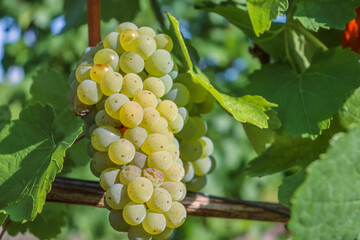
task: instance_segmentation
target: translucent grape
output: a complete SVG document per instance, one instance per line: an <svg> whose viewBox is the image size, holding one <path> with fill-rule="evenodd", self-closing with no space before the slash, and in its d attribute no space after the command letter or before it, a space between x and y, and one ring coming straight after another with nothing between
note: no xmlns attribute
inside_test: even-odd
<svg viewBox="0 0 360 240"><path fill-rule="evenodd" d="M128 231L128 239L131 240L148 240L152 239L152 235L151 235L144 230L142 226L143 225L138 225L134 226L131 226Z"/></svg>
<svg viewBox="0 0 360 240"><path fill-rule="evenodd" d="M137 126L136 127L131 129L127 129L124 134L124 138L132 142L135 148L136 149L140 149L141 146L145 140L147 136L148 135L146 130L144 128Z"/></svg>
<svg viewBox="0 0 360 240"><path fill-rule="evenodd" d="M168 93L171 89L173 85L173 81L169 74L167 74L158 78L163 82L165 88L164 95Z"/></svg>
<svg viewBox="0 0 360 240"><path fill-rule="evenodd" d="M175 103L169 100L165 100L158 104L157 109L161 116L165 118L166 120L170 122L175 120L178 114L178 109Z"/></svg>
<svg viewBox="0 0 360 240"><path fill-rule="evenodd" d="M151 181L144 177L138 177L129 183L128 188L128 194L130 198L133 202L139 203L143 203L147 202L150 198L153 192L153 185Z"/></svg>
<svg viewBox="0 0 360 240"><path fill-rule="evenodd" d="M171 38L171 37L166 34L160 34L156 35L155 39L157 47L157 49L163 49L169 52L171 52L171 51L173 47L173 42Z"/></svg>
<svg viewBox="0 0 360 240"><path fill-rule="evenodd" d="M146 79L145 80L143 84L143 89L152 92L157 98L161 98L164 94L165 90L165 87L163 83L159 78L155 77L150 77Z"/></svg>
<svg viewBox="0 0 360 240"><path fill-rule="evenodd" d="M156 151L158 152L154 152L149 155L147 161L148 161L148 165L149 167L158 169L162 171L168 170L173 163L173 161L172 157L170 153L166 151Z"/></svg>
<svg viewBox="0 0 360 240"><path fill-rule="evenodd" d="M212 96L209 94L208 94L203 102L201 102L197 105L198 107L197 106L198 111L200 114L204 114L209 112L213 109L215 101L214 100L213 96Z"/></svg>
<svg viewBox="0 0 360 240"><path fill-rule="evenodd" d="M104 95L103 95L102 99L97 103L96 102L95 108L97 111L104 110L105 110L105 102L108 97Z"/></svg>
<svg viewBox="0 0 360 240"><path fill-rule="evenodd" d="M144 109L144 114L143 119L140 125L144 127L145 128L149 128L152 126L157 127L161 127L161 129L163 129L162 127L167 127L167 124L166 120L165 119L166 125L166 126L160 125L162 126L158 126L156 125L160 119L160 114L155 108L151 107L148 107ZM160 124L162 124L161 122Z"/></svg>
<svg viewBox="0 0 360 240"><path fill-rule="evenodd" d="M110 168L106 169L101 173L99 182L101 187L105 190L107 190L107 189L115 184L120 183L118 175L119 175L120 169L116 168Z"/></svg>
<svg viewBox="0 0 360 240"><path fill-rule="evenodd" d="M216 159L212 156L210 156L211 163L211 167L208 173L209 174L213 172L216 168L217 163L216 165Z"/></svg>
<svg viewBox="0 0 360 240"><path fill-rule="evenodd" d="M155 188L151 197L146 203L147 207L151 210L155 211L156 212L165 212L169 210L172 204L172 198L169 192L163 188Z"/></svg>
<svg viewBox="0 0 360 240"><path fill-rule="evenodd" d="M147 178L149 180L153 183L154 187L160 187L164 181L164 175L160 170L153 168L147 168L143 169L143 177Z"/></svg>
<svg viewBox="0 0 360 240"><path fill-rule="evenodd" d="M181 182L165 181L161 187L167 191L170 195L173 201L179 202L183 200L186 195L186 189L185 185Z"/></svg>
<svg viewBox="0 0 360 240"><path fill-rule="evenodd" d="M94 167L93 161L91 161L90 164L90 170L93 175L98 178L100 177L101 173L101 172L96 171Z"/></svg>
<svg viewBox="0 0 360 240"><path fill-rule="evenodd" d="M142 71L143 72L138 73L138 76L143 80L145 80L147 77L148 76L146 72Z"/></svg>
<svg viewBox="0 0 360 240"><path fill-rule="evenodd" d="M177 82L180 82L184 84L188 89L190 93L190 97L193 102L195 103L199 103L203 102L206 98L208 94L208 93L201 85L194 82L188 74L184 73L181 74L180 73L176 79Z"/></svg>
<svg viewBox="0 0 360 240"><path fill-rule="evenodd" d="M97 64L107 64L110 66L111 66L114 71L117 69L119 58L118 54L113 50L108 48L105 48L100 50L95 54L94 59L94 63Z"/></svg>
<svg viewBox="0 0 360 240"><path fill-rule="evenodd" d="M166 170L164 170L165 180L168 181L181 181L185 174L185 171L183 167L180 163L176 162L173 162L171 166Z"/></svg>
<svg viewBox="0 0 360 240"><path fill-rule="evenodd" d="M193 165L191 162L185 162L184 164L185 174L182 180L182 182L188 182L192 180L195 176L195 173Z"/></svg>
<svg viewBox="0 0 360 240"><path fill-rule="evenodd" d="M125 139L119 139L115 141L109 146L109 148L108 153L111 160L115 163L121 165L125 164L129 162L133 159L135 155L135 150L136 152L134 145L129 141Z"/></svg>
<svg viewBox="0 0 360 240"><path fill-rule="evenodd" d="M175 102L178 107L183 107L188 104L188 103L190 99L190 95L189 91L186 86L180 83L174 83L171 90L168 93L164 98L172 101Z"/></svg>
<svg viewBox="0 0 360 240"><path fill-rule="evenodd" d="M123 209L130 201L130 200L127 193L127 186L123 185L124 184L117 183L108 188L106 192L105 198L107 205L113 209L118 210L119 210Z"/></svg>
<svg viewBox="0 0 360 240"><path fill-rule="evenodd" d="M167 150L171 155L173 159L173 161L175 161L179 158L180 154L180 150L179 149L175 143L170 143Z"/></svg>
<svg viewBox="0 0 360 240"><path fill-rule="evenodd" d="M123 94L118 93L110 96L109 96L105 102L105 110L108 115L115 119L119 120L120 118L120 109L123 105L124 104L130 101L128 97L127 96Z"/></svg>
<svg viewBox="0 0 360 240"><path fill-rule="evenodd" d="M144 230L150 234L155 235L160 234L166 227L166 220L164 215L160 213L155 212L150 210L148 210L145 218L142 223Z"/></svg>
<svg viewBox="0 0 360 240"><path fill-rule="evenodd" d="M185 140L181 142L180 147L180 154L181 158L187 161L193 161L199 159L202 153L202 146L199 140Z"/></svg>
<svg viewBox="0 0 360 240"><path fill-rule="evenodd" d="M123 31L122 32L120 36L120 42L123 49L127 51L130 51L132 43L137 39L139 35L137 31L132 29L127 29Z"/></svg>
<svg viewBox="0 0 360 240"><path fill-rule="evenodd" d="M173 121L169 122L169 130L174 133L177 133L181 131L184 125L184 121L181 114L179 113L178 112L176 119Z"/></svg>
<svg viewBox="0 0 360 240"><path fill-rule="evenodd" d="M145 90L141 91L138 91L132 100L138 103L144 108L150 107L155 108L156 108L157 104L157 100L156 96L150 91Z"/></svg>
<svg viewBox="0 0 360 240"><path fill-rule="evenodd" d="M104 78L102 80L100 86L103 93L107 96L109 96L116 93L119 93L122 87L123 82L123 78L121 74L117 72L111 72L107 74L106 74Z"/></svg>
<svg viewBox="0 0 360 240"><path fill-rule="evenodd" d="M130 74L126 74L123 79L123 85L121 91L121 92L129 97L133 97L139 92L143 89L143 84L142 80L138 75L133 73L128 73Z"/></svg>
<svg viewBox="0 0 360 240"><path fill-rule="evenodd" d="M174 63L173 69L172 69L170 73L168 73L169 75L173 80L177 78L178 76L178 66Z"/></svg>
<svg viewBox="0 0 360 240"><path fill-rule="evenodd" d="M139 151L136 151L134 158L129 164L137 166L142 169L146 167L147 167L147 155Z"/></svg>
<svg viewBox="0 0 360 240"><path fill-rule="evenodd" d="M178 113L182 116L184 123L184 125L187 123L189 116L187 109L185 107L182 107L178 108Z"/></svg>
<svg viewBox="0 0 360 240"><path fill-rule="evenodd" d="M84 103L84 104L91 105L95 104L98 102L99 102L103 95L103 93L101 92L99 84L98 85L95 81L89 80L85 80L81 82L77 89L77 95L80 101Z"/></svg>
<svg viewBox="0 0 360 240"><path fill-rule="evenodd" d="M159 77L169 73L172 69L174 64L168 51L162 49L158 49L146 60L145 64L145 68L148 73L154 76Z"/></svg>
<svg viewBox="0 0 360 240"><path fill-rule="evenodd" d="M202 176L196 177L189 182L187 184L187 189L191 191L199 191L205 186L207 182L207 178L205 174L204 176Z"/></svg>
<svg viewBox="0 0 360 240"><path fill-rule="evenodd" d="M138 102L131 101L126 103L121 107L120 112L120 122L125 126L129 128L133 128L140 124L143 118L143 109L140 104L136 103Z"/></svg>
<svg viewBox="0 0 360 240"><path fill-rule="evenodd" d="M196 130L196 132L194 136L192 137L197 139L205 135L207 131L207 125L205 121L200 117L193 117L195 120L197 125Z"/></svg>
<svg viewBox="0 0 360 240"><path fill-rule="evenodd" d="M202 136L199 141L200 141L200 142L202 146L202 151L201 158L207 157L211 155L213 153L214 147L213 143L211 139L205 136Z"/></svg>
<svg viewBox="0 0 360 240"><path fill-rule="evenodd" d="M91 136L93 132L98 126L97 124L93 124L90 126L87 125L85 129L86 137L86 138L91 139Z"/></svg>
<svg viewBox="0 0 360 240"><path fill-rule="evenodd" d="M140 168L136 166L132 165L129 165L127 166L121 170L119 175L120 183L127 185L136 178L139 177L141 177L141 172L142 172Z"/></svg>
<svg viewBox="0 0 360 240"><path fill-rule="evenodd" d="M104 47L107 48L114 50L116 53L120 54L124 52L125 51L122 47L120 41L120 33L116 32L110 32L105 38L103 42Z"/></svg>
<svg viewBox="0 0 360 240"><path fill-rule="evenodd" d="M169 142L166 136L162 134L156 133L148 135L148 136L142 146L141 149L144 153L148 154L159 151L166 151L169 145Z"/></svg>
<svg viewBox="0 0 360 240"><path fill-rule="evenodd" d="M120 33L125 30L127 29L138 30L138 28L134 23L128 22L124 22L120 24L119 24L116 29L116 32Z"/></svg>
<svg viewBox="0 0 360 240"><path fill-rule="evenodd" d="M97 128L93 131L93 132L91 136L91 142L94 148L99 151L107 151L109 147L110 144L119 139L120 139L120 135L121 135L119 130L113 127L107 126L102 126Z"/></svg>
<svg viewBox="0 0 360 240"><path fill-rule="evenodd" d="M123 72L128 73L140 73L144 68L144 61L141 56L134 52L130 51L123 53L120 58L120 67Z"/></svg>
<svg viewBox="0 0 360 240"><path fill-rule="evenodd" d="M147 35L153 38L156 37L156 33L152 28L148 27L141 27L137 30L140 36L141 35Z"/></svg>
<svg viewBox="0 0 360 240"><path fill-rule="evenodd" d="M90 71L90 76L91 80L92 80L100 84L107 74L113 72L113 70L110 65L106 64L95 64Z"/></svg>
<svg viewBox="0 0 360 240"><path fill-rule="evenodd" d="M185 208L181 203L177 202L173 202L170 208L167 212L164 213L166 219L167 225L167 227L174 228L180 227L184 222L186 218L187 213Z"/></svg>
<svg viewBox="0 0 360 240"><path fill-rule="evenodd" d="M108 156L107 152L100 152L96 151L94 155L92 161L92 165L95 171L99 172L100 173L109 168L116 168L117 166L116 164L112 162Z"/></svg>
<svg viewBox="0 0 360 240"><path fill-rule="evenodd" d="M147 59L155 52L156 48L156 43L153 37L152 37L148 35L144 35L140 34L134 41L133 40L129 46L129 50L134 52L138 54L145 60Z"/></svg>
<svg viewBox="0 0 360 240"><path fill-rule="evenodd" d="M182 130L178 133L177 132L177 137L184 140L193 138L197 132L197 122L195 118L193 117L189 117L187 122L184 125Z"/></svg>
<svg viewBox="0 0 360 240"><path fill-rule="evenodd" d="M201 158L196 160L192 162L194 168L195 174L195 175L200 176L206 175L209 171L210 171L212 162L210 158L208 157L204 157L206 158Z"/></svg>
<svg viewBox="0 0 360 240"><path fill-rule="evenodd" d="M129 230L130 226L131 225L127 224L123 217L123 211L121 210L111 210L109 216L109 222L112 228L117 231L120 232L126 232Z"/></svg>
<svg viewBox="0 0 360 240"><path fill-rule="evenodd" d="M88 79L90 79L90 72L93 65L92 63L85 62L80 64L79 64L76 69L75 74L77 81L80 83L85 80Z"/></svg>
<svg viewBox="0 0 360 240"><path fill-rule="evenodd" d="M169 238L172 234L174 230L171 228L166 227L163 232L159 234L154 236L155 239L158 240L165 240Z"/></svg>
<svg viewBox="0 0 360 240"><path fill-rule="evenodd" d="M82 59L91 57L92 58L93 58L95 54L99 49L98 49L95 47L90 46L92 47L87 47L82 53L80 57Z"/></svg>
<svg viewBox="0 0 360 240"><path fill-rule="evenodd" d="M130 225L137 225L141 223L144 219L146 215L146 208L144 204L132 202L130 202L124 207L123 212L123 216L125 221Z"/></svg>
<svg viewBox="0 0 360 240"><path fill-rule="evenodd" d="M117 127L121 126L121 125L120 121L116 120L112 118L107 114L105 110L101 110L96 114L95 119L95 121L97 126L108 126Z"/></svg>

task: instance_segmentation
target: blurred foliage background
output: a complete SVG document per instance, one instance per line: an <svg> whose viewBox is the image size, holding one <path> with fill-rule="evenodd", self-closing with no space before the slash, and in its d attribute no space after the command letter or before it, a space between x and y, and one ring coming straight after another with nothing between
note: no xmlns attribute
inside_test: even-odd
<svg viewBox="0 0 360 240"><path fill-rule="evenodd" d="M31 96L29 91L33 76L41 69L51 69L64 81L75 66L80 55L87 46L86 0L1 0L0 5L0 106L8 106L13 120L17 119L20 111ZM161 26L157 20L155 13L168 11L180 21L180 27L184 37L191 40L192 45L197 51L195 58L200 69L206 73L216 87L233 96L239 96L241 87L247 84L247 76L260 66L260 61L249 53L252 44L239 29L230 24L221 16L198 10L193 6L201 4L202 0L161 0L157 2L162 9L155 9L153 0L102 0L102 38L122 21L132 21L141 26L145 25L160 30ZM244 171L248 161L256 156L245 134L241 123L235 120L217 105L212 112L204 116L208 124L208 134L215 143L215 156L217 160L217 169L209 177L209 181L203 192L219 196L252 200L277 202L277 188L280 183L281 175L259 178L248 178ZM243 220L189 217L184 225L175 231L172 239L212 239L265 240L286 239L288 235L283 224L277 224ZM49 208L62 207L67 215L67 222L57 239L126 239L126 236L112 230L107 221L108 211L104 209L75 205L59 206L50 203ZM87 138L74 146L68 153L64 163L63 176L95 180L89 169L89 159L86 154ZM34 238L27 232L25 239ZM9 227L9 234L15 233ZM14 237L8 236L4 239L11 239ZM17 239L23 237L18 235Z"/></svg>

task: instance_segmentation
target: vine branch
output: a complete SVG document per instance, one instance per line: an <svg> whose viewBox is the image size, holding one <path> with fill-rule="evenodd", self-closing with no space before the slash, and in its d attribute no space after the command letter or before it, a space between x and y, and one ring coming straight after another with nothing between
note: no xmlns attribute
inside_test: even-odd
<svg viewBox="0 0 360 240"><path fill-rule="evenodd" d="M289 209L279 204L273 203L250 201L239 200L223 198L196 192L188 192L186 197L182 202L186 208L189 215L205 217L231 218L236 219L244 219L275 222L286 222L290 219ZM84 205L100 207L104 207L104 191L96 181L89 181L59 177L57 177L52 185L52 189L47 196L47 201L53 202Z"/></svg>
<svg viewBox="0 0 360 240"><path fill-rule="evenodd" d="M100 28L100 0L87 0L87 10L88 26L88 30L89 46L95 46L101 41Z"/></svg>

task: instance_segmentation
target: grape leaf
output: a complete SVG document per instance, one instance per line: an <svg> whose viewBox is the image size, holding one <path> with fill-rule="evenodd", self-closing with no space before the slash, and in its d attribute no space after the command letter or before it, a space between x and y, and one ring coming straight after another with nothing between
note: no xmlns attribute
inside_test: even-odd
<svg viewBox="0 0 360 240"><path fill-rule="evenodd" d="M211 85L209 79L198 68L194 67L189 55L183 38L179 29L179 23L175 18L168 13L166 13L170 23L169 35L172 37L175 47L173 48L179 51L174 53L181 61L188 77L192 79L194 82L199 84L207 90L220 104L224 108L231 114L233 115L236 120L243 122L248 122L262 128L267 128L267 121L269 117L264 112L277 105L267 101L267 100L260 96L252 96L248 95L240 97L232 97L218 91Z"/></svg>
<svg viewBox="0 0 360 240"><path fill-rule="evenodd" d="M113 18L117 19L120 23L125 21L129 21L133 20L140 9L140 1L138 0L109 0L105 1L101 1L101 16L103 20L107 21Z"/></svg>
<svg viewBox="0 0 360 240"><path fill-rule="evenodd" d="M290 207L290 200L296 190L304 180L306 175L306 174L303 168L298 171L292 175L284 177L282 180L282 184L279 186L278 193L278 199L281 204Z"/></svg>
<svg viewBox="0 0 360 240"><path fill-rule="evenodd" d="M66 155L64 161L64 167L62 171L62 174L71 172L73 169L77 167L84 166L89 163L91 159L86 150L87 146L90 141L89 139L85 138L75 144L70 148L66 151Z"/></svg>
<svg viewBox="0 0 360 240"><path fill-rule="evenodd" d="M360 88L359 88L354 91L354 92L346 101L342 107L339 114L341 124L346 128L349 128L353 126L358 126L360 123Z"/></svg>
<svg viewBox="0 0 360 240"><path fill-rule="evenodd" d="M291 218L288 226L297 239L310 239L314 240L327 239L337 240L348 239L357 239L356 237L360 231L359 227L360 223L360 192L359 188L360 182L360 128L356 127L349 130L348 134L339 134L334 136L330 146L326 154L321 155L321 159L311 164L307 169L307 176L304 182L295 193L291 202Z"/></svg>
<svg viewBox="0 0 360 240"><path fill-rule="evenodd" d="M51 183L62 167L65 150L71 145L81 132L82 121L74 116L68 126L62 134L62 137L54 133L53 125L56 120L53 109L50 105L43 106L39 104L35 104L29 106L22 111L19 119L12 122L4 127L0 134L0 191L7 194L0 194L0 209L4 210L10 217L13 221L33 220L37 214L42 210L46 195L50 191Z"/></svg>
<svg viewBox="0 0 360 240"><path fill-rule="evenodd" d="M8 216L7 214L0 212L0 226L2 226L5 222Z"/></svg>
<svg viewBox="0 0 360 240"><path fill-rule="evenodd" d="M5 106L0 106L0 130L7 124L10 122L11 118L11 113L9 107L10 106Z"/></svg>
<svg viewBox="0 0 360 240"><path fill-rule="evenodd" d="M276 19L280 12L285 11L288 6L287 0L248 0L246 1L249 14L255 34L258 36L266 31L270 29L272 19Z"/></svg>
<svg viewBox="0 0 360 240"><path fill-rule="evenodd" d="M294 136L298 136L304 133L314 134L318 134L320 130L317 124L321 121L330 118L333 114L337 112L349 93L359 86L360 82L360 71L359 56L348 49L337 48L315 55L311 65L303 74L297 74L285 65L277 64L272 64L264 65L262 69L250 75L250 84L243 90L248 94L255 94L263 96L270 101L279 104L277 111L282 124L282 129L288 132Z"/></svg>
<svg viewBox="0 0 360 240"><path fill-rule="evenodd" d="M346 23L352 20L356 15L356 8L360 6L360 2L355 0L333 0L329 1L319 0L300 0L296 2L296 10L293 16L294 18L299 20L303 25L306 28L313 31L317 31L320 27L323 28L333 28L341 30L345 29Z"/></svg>
<svg viewBox="0 0 360 240"><path fill-rule="evenodd" d="M86 24L87 19L86 14L86 1L84 0L66 0L68 1L64 1L64 9L66 9L67 10L65 14L65 25L61 32L62 33L63 33L74 28L77 28L84 24Z"/></svg>

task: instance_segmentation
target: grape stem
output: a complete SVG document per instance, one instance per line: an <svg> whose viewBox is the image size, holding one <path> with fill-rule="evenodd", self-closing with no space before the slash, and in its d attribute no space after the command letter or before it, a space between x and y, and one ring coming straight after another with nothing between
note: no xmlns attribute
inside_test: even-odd
<svg viewBox="0 0 360 240"><path fill-rule="evenodd" d="M11 222L9 217L8 217L4 225L3 224L3 228L0 234L0 240L3 238Z"/></svg>
<svg viewBox="0 0 360 240"><path fill-rule="evenodd" d="M188 192L186 197L182 202L186 208L188 215L207 217L229 218L238 219L244 219L275 222L287 222L290 217L289 209L286 207L276 203L248 201L224 198L196 192ZM100 207L104 207L104 191L100 186L98 182L67 178L57 177L53 183L51 192L47 196L47 201L52 202L93 206Z"/></svg>
<svg viewBox="0 0 360 240"><path fill-rule="evenodd" d="M101 41L100 28L100 0L87 0L87 8L88 26L88 30L89 46L95 46Z"/></svg>

